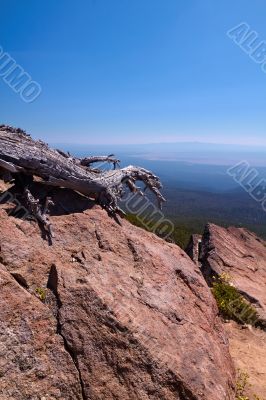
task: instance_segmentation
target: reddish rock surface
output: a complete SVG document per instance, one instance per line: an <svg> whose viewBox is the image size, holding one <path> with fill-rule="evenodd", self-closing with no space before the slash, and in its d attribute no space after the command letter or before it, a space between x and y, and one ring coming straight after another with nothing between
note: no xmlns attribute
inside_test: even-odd
<svg viewBox="0 0 266 400"><path fill-rule="evenodd" d="M56 334L57 329L56 322L47 306L41 303L37 298L21 287L7 270L4 265L0 264L0 385L0 399L32 400L45 399L82 399L78 372L69 355L65 350L62 337Z"/></svg>
<svg viewBox="0 0 266 400"><path fill-rule="evenodd" d="M246 388L246 393L250 399L254 399L254 395L257 395L261 400L266 399L266 362L265 364L266 356L266 333L259 329L255 329L250 327L245 327L237 325L236 323L231 321L231 322L225 324L226 331L229 337L230 351L237 370L248 374L248 381L251 386Z"/></svg>
<svg viewBox="0 0 266 400"><path fill-rule="evenodd" d="M217 307L203 278L194 264L180 248L134 226L123 220L120 225L108 217L106 212L67 190L54 192L57 205L51 218L56 236L52 247L43 239L35 222L24 221L7 215L9 208L6 204L0 208L0 250L1 294L0 298L1 326L0 346L1 352L0 398L20 400L55 399L130 399L233 400L234 373L226 335L217 314ZM73 213L75 204L79 204L80 213Z"/></svg>
<svg viewBox="0 0 266 400"><path fill-rule="evenodd" d="M207 224L202 240L202 250L201 254L202 270L207 279L215 273L219 274L224 273L229 274L232 279L232 282L238 289L256 308L261 318L266 322L266 292L265 288L266 282L266 242L260 239L254 234L243 228L239 228L231 227L227 229L213 224Z"/></svg>

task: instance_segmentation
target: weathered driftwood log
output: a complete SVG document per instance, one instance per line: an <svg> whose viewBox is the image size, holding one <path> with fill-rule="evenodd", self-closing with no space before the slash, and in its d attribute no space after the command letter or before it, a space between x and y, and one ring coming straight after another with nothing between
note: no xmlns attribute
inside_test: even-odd
<svg viewBox="0 0 266 400"><path fill-rule="evenodd" d="M35 141L27 134L19 128L14 128L0 124L0 167L12 176L20 174L22 175L35 176L41 178L44 184L72 189L90 197L94 198L111 214L121 211L118 206L118 200L123 196L123 186L127 186L130 191L143 194L136 185L136 181L142 181L145 185L145 189L149 188L156 196L160 207L165 200L160 192L161 184L159 178L149 171L139 167L130 166L116 170L119 160L115 159L113 155L94 157L88 157L80 159L62 151L49 148L47 144L41 141ZM39 206L33 205L35 199L31 198L29 192L26 192L27 200L30 204L32 202L31 210L35 215L46 227L50 232L50 226L45 213L41 212ZM107 171L91 168L91 164L99 161L112 163L115 170Z"/></svg>

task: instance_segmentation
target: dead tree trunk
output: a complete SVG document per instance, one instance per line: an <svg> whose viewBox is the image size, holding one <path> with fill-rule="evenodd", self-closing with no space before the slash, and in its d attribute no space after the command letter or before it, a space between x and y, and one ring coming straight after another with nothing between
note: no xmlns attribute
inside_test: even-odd
<svg viewBox="0 0 266 400"><path fill-rule="evenodd" d="M123 186L127 186L130 191L142 193L140 189L135 185L136 181L140 181L144 182L146 188L150 189L156 196L160 207L165 200L160 192L161 184L159 178L143 168L131 166L119 169L115 169L119 162L113 155L108 156L88 157L81 159L72 156L60 150L51 149L48 145L41 141L35 141L30 136L20 129L2 125L0 128L0 167L7 172L10 176L21 174L40 177L44 184L72 189L81 193L84 195L95 198L108 212L112 214L119 211L118 200L122 197L123 191ZM99 161L112 163L114 166L114 170L106 171L91 168L91 164ZM45 216L42 213L42 217L48 223Z"/></svg>

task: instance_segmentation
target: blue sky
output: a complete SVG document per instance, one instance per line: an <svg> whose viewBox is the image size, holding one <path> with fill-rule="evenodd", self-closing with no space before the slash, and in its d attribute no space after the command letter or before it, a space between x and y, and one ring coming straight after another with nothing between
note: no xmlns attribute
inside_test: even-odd
<svg viewBox="0 0 266 400"><path fill-rule="evenodd" d="M266 2L262 0L122 0L26 0L0 0L1 10L0 45L42 86L42 93L33 103L27 104L0 79L1 122L22 127L37 137L52 143L139 143L189 141L266 145L266 73L226 35L226 31L245 20L257 32L261 40L266 40Z"/></svg>

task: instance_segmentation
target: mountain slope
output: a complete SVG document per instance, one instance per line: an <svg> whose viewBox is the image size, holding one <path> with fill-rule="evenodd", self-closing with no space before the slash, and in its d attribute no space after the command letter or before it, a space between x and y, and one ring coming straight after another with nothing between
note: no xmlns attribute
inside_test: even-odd
<svg viewBox="0 0 266 400"><path fill-rule="evenodd" d="M228 349L228 342L219 318L216 305L208 287L196 266L180 248L134 226L124 220L119 224L107 216L106 212L75 193L65 190L54 190L52 194L57 204L51 217L56 237L51 247L43 238L36 223L9 216L10 205L2 204L0 210L0 266L2 290L0 298L1 322L0 348L5 350L4 356L6 368L1 368L0 383L0 398L15 399L132 399L233 400L234 371Z"/></svg>

